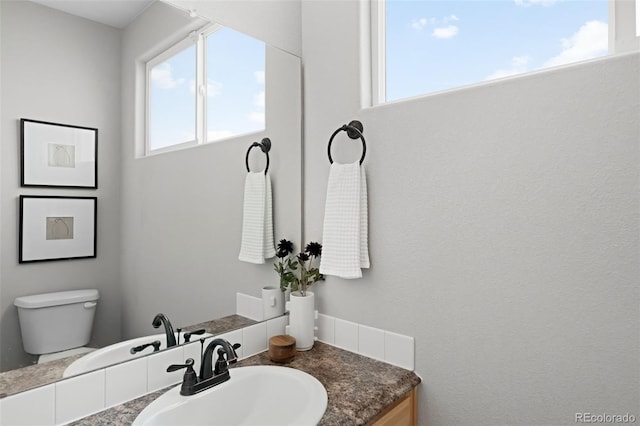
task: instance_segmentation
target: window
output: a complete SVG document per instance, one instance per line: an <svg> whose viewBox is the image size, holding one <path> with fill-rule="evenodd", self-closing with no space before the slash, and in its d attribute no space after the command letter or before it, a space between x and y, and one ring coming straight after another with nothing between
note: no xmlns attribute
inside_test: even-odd
<svg viewBox="0 0 640 426"><path fill-rule="evenodd" d="M427 0L419 1L397 0L378 0L372 2L373 102L377 104L406 98L603 56L609 54L609 0L511 0L477 1Z"/></svg>
<svg viewBox="0 0 640 426"><path fill-rule="evenodd" d="M147 63L147 96L146 155L219 140L242 134L263 131L265 126L265 43L230 29L215 25L199 34L192 33L188 38L172 47Z"/></svg>

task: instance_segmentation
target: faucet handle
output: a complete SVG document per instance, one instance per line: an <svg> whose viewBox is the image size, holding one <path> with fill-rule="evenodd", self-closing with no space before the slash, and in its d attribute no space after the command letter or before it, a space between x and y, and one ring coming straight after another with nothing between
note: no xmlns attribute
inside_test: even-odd
<svg viewBox="0 0 640 426"><path fill-rule="evenodd" d="M190 342L190 340L191 336L196 335L201 335L205 333L207 331L204 329L200 329L193 331L189 332L185 332L183 336L185 340L185 343Z"/></svg>
<svg viewBox="0 0 640 426"><path fill-rule="evenodd" d="M185 364L172 364L167 368L167 372L171 372L186 368L186 371L183 377L180 394L185 396L193 394L193 387L197 384L198 380L197 376L193 368L194 362L193 358L188 358L185 362Z"/></svg>
<svg viewBox="0 0 640 426"><path fill-rule="evenodd" d="M192 358L188 358L185 362L185 364L173 364L168 367L166 371L168 372L172 372L185 368L187 369L187 372L184 374L189 373L190 370L193 371L194 360Z"/></svg>
<svg viewBox="0 0 640 426"><path fill-rule="evenodd" d="M240 343L236 343L231 346L231 347L233 354L233 358L227 361L231 364L235 364L236 363L238 359L238 354L237 356L236 350L240 348L241 346L241 344Z"/></svg>

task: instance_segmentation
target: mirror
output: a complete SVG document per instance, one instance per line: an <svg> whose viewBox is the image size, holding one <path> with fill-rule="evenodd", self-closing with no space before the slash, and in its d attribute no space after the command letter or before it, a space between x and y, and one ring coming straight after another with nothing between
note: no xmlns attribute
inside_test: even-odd
<svg viewBox="0 0 640 426"><path fill-rule="evenodd" d="M162 329L151 328L151 321L158 312L166 313L175 328L229 316L235 313L237 292L259 297L263 285L278 285L271 258L258 265L238 261L242 223L244 180L246 176L245 155L252 142L268 137L272 142L269 170L273 191L274 239L286 238L301 244L301 193L302 107L300 58L286 51L289 46L266 44L265 95L264 103L265 127L262 131L234 136L223 140L150 156L144 156L145 124L145 63L212 19L191 16L183 9L157 0L120 33L121 86L119 91L121 108L117 138L104 138L100 129L100 175L119 179L118 192L114 198L108 189L110 182L100 183L98 193L98 221L108 221L110 215L120 215L113 228L99 229L99 240L113 240L109 247L117 253L98 252L97 262L107 256L116 257L119 270L96 268L106 276L83 285L87 288L99 288L101 295L94 324L92 341L86 346L103 347L122 340L162 333ZM25 289L14 285L10 291L3 290L2 339L3 371L33 363L35 357L24 353L13 299L20 295L66 290L64 282L74 282L75 269L88 264L69 262L62 266L47 262L29 270L31 281L50 280L50 268L67 275L58 280L61 288ZM265 165L264 153L252 149L249 158L251 170L261 170ZM48 20L49 14L60 14L43 6L31 4L32 9L36 7L39 24ZM232 15L221 2L218 7L225 16L224 26L234 29ZM120 142L122 146L105 154L107 144ZM86 75L95 72L88 60ZM15 9L3 9L3 22L8 19L5 11ZM2 287L10 285L4 278Z"/></svg>

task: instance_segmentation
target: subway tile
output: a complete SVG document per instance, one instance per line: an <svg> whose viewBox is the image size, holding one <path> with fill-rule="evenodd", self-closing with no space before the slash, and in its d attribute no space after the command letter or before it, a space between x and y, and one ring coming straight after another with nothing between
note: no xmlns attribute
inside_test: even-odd
<svg viewBox="0 0 640 426"><path fill-rule="evenodd" d="M49 385L30 390L0 399L0 425L29 426L33 425L46 426L55 424L55 384Z"/></svg>
<svg viewBox="0 0 640 426"><path fill-rule="evenodd" d="M334 344L335 340L335 318L324 314L319 314L317 323L318 329L317 334L318 340L330 344Z"/></svg>
<svg viewBox="0 0 640 426"><path fill-rule="evenodd" d="M147 393L147 376L148 372L147 361L148 357L142 357L137 359L110 367L106 369L105 376L106 387L105 406L110 407L134 399Z"/></svg>
<svg viewBox="0 0 640 426"><path fill-rule="evenodd" d="M184 374L184 370L179 370L172 372L167 372L167 367L173 364L184 364L184 352L182 347L177 347L154 354L153 356L147 357L148 363L147 392L152 392L174 384L180 383Z"/></svg>
<svg viewBox="0 0 640 426"><path fill-rule="evenodd" d="M279 317L271 319L267 321L267 345L268 347L268 342L271 337L278 335L282 335L286 334L285 332L285 328L288 323L289 317L288 315L284 315Z"/></svg>
<svg viewBox="0 0 640 426"><path fill-rule="evenodd" d="M359 353L368 357L384 361L385 351L385 334L384 330L370 327L360 324L358 327L358 351Z"/></svg>
<svg viewBox="0 0 640 426"><path fill-rule="evenodd" d="M387 331L385 331L385 355L384 360L389 363L410 370L414 370L415 366L414 339L415 338Z"/></svg>
<svg viewBox="0 0 640 426"><path fill-rule="evenodd" d="M194 370L198 375L200 369L202 353L204 352L204 349L208 343L206 339L204 345L199 341L194 341L183 346L184 353L183 357L186 363L187 358L192 358L194 361Z"/></svg>
<svg viewBox="0 0 640 426"><path fill-rule="evenodd" d="M354 352L358 352L358 324L348 321L335 318L334 341L335 346Z"/></svg>
<svg viewBox="0 0 640 426"><path fill-rule="evenodd" d="M84 417L102 410L105 408L105 369L96 371L60 381L55 384L55 412L56 424L65 423Z"/></svg>
<svg viewBox="0 0 640 426"><path fill-rule="evenodd" d="M262 321L263 317L263 312L262 299L257 297L250 296L242 293L236 293L236 312L237 314L251 319L257 321Z"/></svg>
<svg viewBox="0 0 640 426"><path fill-rule="evenodd" d="M243 357L248 357L267 350L267 341L266 337L267 327L266 321L243 328L242 330L243 334Z"/></svg>

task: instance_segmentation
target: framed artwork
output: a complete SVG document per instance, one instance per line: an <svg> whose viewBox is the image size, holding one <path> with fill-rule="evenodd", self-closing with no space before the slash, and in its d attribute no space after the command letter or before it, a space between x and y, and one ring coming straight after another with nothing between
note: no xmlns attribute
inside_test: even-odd
<svg viewBox="0 0 640 426"><path fill-rule="evenodd" d="M20 119L21 168L21 187L40 187L97 188L97 153L98 129L26 119Z"/></svg>
<svg viewBox="0 0 640 426"><path fill-rule="evenodd" d="M20 206L19 213L19 263L87 258L96 258L96 239L97 197L81 197L21 195L19 199Z"/></svg>

